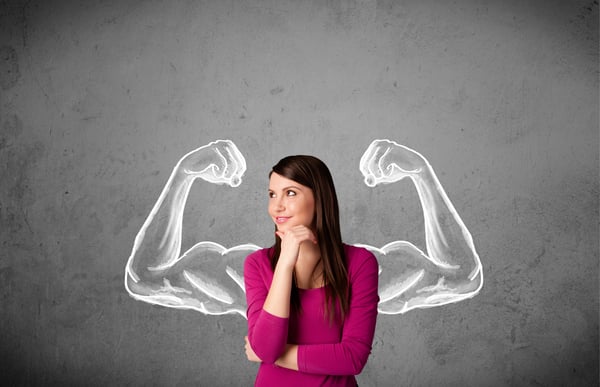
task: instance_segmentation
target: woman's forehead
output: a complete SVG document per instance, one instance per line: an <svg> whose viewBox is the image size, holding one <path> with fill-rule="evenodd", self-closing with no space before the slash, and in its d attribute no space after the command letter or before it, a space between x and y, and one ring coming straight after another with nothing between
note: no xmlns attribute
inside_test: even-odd
<svg viewBox="0 0 600 387"><path fill-rule="evenodd" d="M302 189L311 189L295 181L285 177L273 172L270 177L269 182L269 189L274 191L292 187L296 187Z"/></svg>

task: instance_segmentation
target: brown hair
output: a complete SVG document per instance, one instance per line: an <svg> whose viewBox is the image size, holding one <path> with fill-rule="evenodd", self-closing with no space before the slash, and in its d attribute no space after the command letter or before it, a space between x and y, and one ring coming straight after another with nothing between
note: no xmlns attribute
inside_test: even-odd
<svg viewBox="0 0 600 387"><path fill-rule="evenodd" d="M339 217L339 208L332 176L326 165L316 157L303 155L284 157L274 166L269 174L275 173L312 189L315 202L315 210L313 225L320 250L323 272L323 279L325 287L325 311L331 322L335 313L336 304L339 304L342 320L348 311L348 276L346 264L346 258L341 236ZM273 271L278 261L281 249L281 240L277 235L270 258ZM292 288L291 305L295 310L300 311L298 289L294 277Z"/></svg>

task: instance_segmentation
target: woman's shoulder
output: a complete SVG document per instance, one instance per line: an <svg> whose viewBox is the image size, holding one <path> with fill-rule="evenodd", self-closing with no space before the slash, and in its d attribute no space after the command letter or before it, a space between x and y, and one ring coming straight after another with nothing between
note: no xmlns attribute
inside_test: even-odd
<svg viewBox="0 0 600 387"><path fill-rule="evenodd" d="M272 248L261 248L251 253L247 256L245 260L245 265L250 263L261 266L266 265L270 265L270 256Z"/></svg>
<svg viewBox="0 0 600 387"><path fill-rule="evenodd" d="M344 244L345 254L346 252L347 267L349 272L356 268L359 268L365 264L370 265L378 265L376 258L373 253L364 247L347 244Z"/></svg>

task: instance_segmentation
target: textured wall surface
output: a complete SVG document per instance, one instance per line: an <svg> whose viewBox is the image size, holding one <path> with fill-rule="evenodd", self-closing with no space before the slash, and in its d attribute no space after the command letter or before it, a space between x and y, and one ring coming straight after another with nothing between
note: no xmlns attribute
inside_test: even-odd
<svg viewBox="0 0 600 387"><path fill-rule="evenodd" d="M321 157L332 169L340 198L345 241L378 246L402 238L423 246L422 215L414 188L402 183L370 189L363 184L357 163L372 139L388 138L416 149L428 158L473 237L484 266L485 284L478 297L453 305L379 318L371 359L358 380L361 386L589 386L598 384L598 1L384 1L362 0L298 1L95 1L0 1L0 375L15 385L251 385L257 368L244 357L245 321L238 316L213 316L152 306L129 298L123 286L123 270L136 235L179 157L190 150L219 138L233 139L247 159L248 171L238 189L199 183L191 193L185 219L185 245L208 239L229 246L251 242L262 246L272 243L272 227L266 213L266 173L284 154L307 153Z"/></svg>

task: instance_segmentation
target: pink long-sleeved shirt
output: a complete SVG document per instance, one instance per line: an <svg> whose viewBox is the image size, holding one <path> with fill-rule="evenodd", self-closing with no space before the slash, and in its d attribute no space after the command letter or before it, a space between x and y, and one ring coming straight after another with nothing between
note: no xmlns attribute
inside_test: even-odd
<svg viewBox="0 0 600 387"><path fill-rule="evenodd" d="M262 359L255 382L255 386L356 386L355 375L361 372L370 353L376 323L378 298L378 265L374 255L365 249L344 244L350 286L349 309L343 324L338 314L331 325L323 312L325 293L325 288L307 289L299 289L301 313L291 313L289 318L276 317L263 310L263 305L269 290L273 276L269 260L269 249L263 249L250 254L246 259L244 266L244 276L247 301L248 335L251 346L258 357ZM273 362L283 354L287 343L299 345L297 358L299 371L278 367Z"/></svg>

